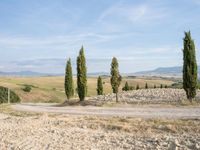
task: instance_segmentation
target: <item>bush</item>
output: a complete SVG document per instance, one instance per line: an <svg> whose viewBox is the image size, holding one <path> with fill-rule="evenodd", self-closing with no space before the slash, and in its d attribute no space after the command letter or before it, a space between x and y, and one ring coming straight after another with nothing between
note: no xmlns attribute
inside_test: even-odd
<svg viewBox="0 0 200 150"><path fill-rule="evenodd" d="M8 88L0 86L0 103L7 103L8 101ZM21 101L19 97L14 91L10 90L10 102L12 103L16 103Z"/></svg>
<svg viewBox="0 0 200 150"><path fill-rule="evenodd" d="M22 90L25 92L30 92L32 89L30 85L24 85L24 88Z"/></svg>
<svg viewBox="0 0 200 150"><path fill-rule="evenodd" d="M129 86L129 90L134 90L135 89L134 86Z"/></svg>
<svg viewBox="0 0 200 150"><path fill-rule="evenodd" d="M181 82L175 82L177 83L173 83L171 86L171 88L182 89L183 87L183 83Z"/></svg>

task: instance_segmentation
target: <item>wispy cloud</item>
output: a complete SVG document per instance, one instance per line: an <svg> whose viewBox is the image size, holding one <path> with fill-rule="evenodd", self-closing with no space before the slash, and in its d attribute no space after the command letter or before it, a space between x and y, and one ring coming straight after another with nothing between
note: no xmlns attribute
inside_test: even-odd
<svg viewBox="0 0 200 150"><path fill-rule="evenodd" d="M53 71L59 68L63 71L65 64L65 58L71 57L74 61L82 44L84 46L87 59L92 59L95 61L89 61L88 67L91 72L100 68L103 70L109 70L111 57L115 56L119 59L121 68L124 68L124 72L129 71L131 65L134 69L139 69L151 67L173 65L180 65L182 60L182 43L183 31L190 29L192 32L192 36L195 41L195 45L198 51L199 43L199 36L200 34L198 16L200 12L199 6L200 0L177 0L173 1L161 0L113 0L109 1L90 0L86 1L80 0L71 1L57 0L58 1L50 0L43 1L39 0L32 0L28 1L22 0L22 1L10 3L9 1L4 1L0 2L0 16L1 20L0 27L0 60L10 62L16 60L34 59L43 58L60 58L64 60L62 64L57 64L58 60L53 61L56 63L44 61L54 65L44 66L40 69L48 73L48 70ZM11 70L20 69L26 69L30 68L39 70L40 64L37 64L41 61L29 62L25 61L19 64L13 64L6 66L1 63L0 68L5 67ZM197 58L200 58L200 55L197 50Z"/></svg>
<svg viewBox="0 0 200 150"><path fill-rule="evenodd" d="M55 47L53 48L63 47L63 45L67 45L78 44L83 43L81 42L86 41L89 43L107 42L110 40L112 40L118 36L114 35L109 35L93 33L81 33L79 34L63 35L57 36L39 37L20 36L0 36L0 45L6 48L13 48L17 49L28 48L39 48L44 47L42 48Z"/></svg>
<svg viewBox="0 0 200 150"><path fill-rule="evenodd" d="M98 20L100 22L111 20L111 21L116 19L117 20L127 21L131 23L135 23L137 22L144 23L155 20L164 18L166 15L165 11L164 13L162 9L163 8L154 8L154 6L145 3L136 5L129 5L121 3L117 3L106 10L101 14Z"/></svg>

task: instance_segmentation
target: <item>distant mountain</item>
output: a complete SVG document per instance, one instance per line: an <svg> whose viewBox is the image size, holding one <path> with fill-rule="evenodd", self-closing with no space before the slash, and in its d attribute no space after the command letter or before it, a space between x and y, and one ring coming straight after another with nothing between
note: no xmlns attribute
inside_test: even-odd
<svg viewBox="0 0 200 150"><path fill-rule="evenodd" d="M30 71L20 71L18 72L0 72L0 76L46 76L51 75L53 74L43 73L36 72Z"/></svg>
<svg viewBox="0 0 200 150"><path fill-rule="evenodd" d="M97 76L107 76L111 75L107 72L95 72L91 73L88 73L87 75L92 77L92 76L96 77Z"/></svg>
<svg viewBox="0 0 200 150"><path fill-rule="evenodd" d="M142 71L134 73L134 75L145 76L182 76L182 67L177 66L175 67L161 67L154 70L144 71ZM199 68L198 73L200 70L200 68L198 67Z"/></svg>
<svg viewBox="0 0 200 150"><path fill-rule="evenodd" d="M122 76L166 76L175 76L179 77L182 76L182 67L181 67L175 66L177 67L160 67L156 69L147 71L143 71L132 73L121 73ZM4 72L0 71L0 76L62 76L65 74L63 73L44 73L32 71L28 70L29 71L10 72ZM107 76L111 75L107 72L94 72L86 74L91 77L103 76ZM200 73L200 68L198 67L199 68L198 72ZM74 75L76 75L75 73ZM199 75L200 77L200 74Z"/></svg>
<svg viewBox="0 0 200 150"><path fill-rule="evenodd" d="M61 73L59 74L47 73L43 73L31 71L27 71L11 72L1 72L0 70L0 76L61 76L65 75ZM88 73L87 75L92 77L95 76L93 77L100 76L108 76L109 74L110 73L102 72L95 72L93 73Z"/></svg>
<svg viewBox="0 0 200 150"><path fill-rule="evenodd" d="M30 75L63 75L65 72L66 63L66 59L60 58L45 58L43 59L30 59L26 60L8 61L10 62L0 60L0 71L2 71L1 75L2 74L5 75L9 74L10 75ZM105 74L104 70L108 65L109 67L111 59L105 58L106 59L100 58L97 59L93 58L88 58L87 61L87 70L91 76L102 75L106 74L106 76L109 72L109 69L107 74L106 72ZM71 60L73 71L73 73L76 73L76 58L72 58ZM31 71L30 72L30 73L27 72Z"/></svg>

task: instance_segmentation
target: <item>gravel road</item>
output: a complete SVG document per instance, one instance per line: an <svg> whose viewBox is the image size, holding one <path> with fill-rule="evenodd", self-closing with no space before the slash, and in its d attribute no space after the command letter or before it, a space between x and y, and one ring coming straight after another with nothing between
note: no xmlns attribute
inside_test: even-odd
<svg viewBox="0 0 200 150"><path fill-rule="evenodd" d="M156 106L156 107L151 105L149 106L127 107L115 107L111 108L107 107L84 106L74 106L58 107L51 104L32 104L22 103L24 104L20 104L12 105L12 109L23 111L40 112L59 113L59 114L80 115L84 115L105 116L121 116L132 117L153 118L200 118L200 108L196 107L172 107Z"/></svg>

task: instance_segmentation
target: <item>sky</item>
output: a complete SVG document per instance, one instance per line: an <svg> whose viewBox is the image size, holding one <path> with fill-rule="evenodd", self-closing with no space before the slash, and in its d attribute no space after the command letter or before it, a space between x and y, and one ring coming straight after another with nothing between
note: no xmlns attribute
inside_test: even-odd
<svg viewBox="0 0 200 150"><path fill-rule="evenodd" d="M200 54L199 50L200 44L200 0L72 0L0 0L0 71L16 71L29 70L41 72L54 72L58 73L64 71L66 60L70 57L73 62L74 72L75 68L76 57L82 45L84 46L88 68L88 72L109 72L111 60L114 55L118 59L120 72L127 73L131 73L139 71L154 69L158 67L182 66L182 54L184 31L190 31L195 42L198 64Z"/></svg>

